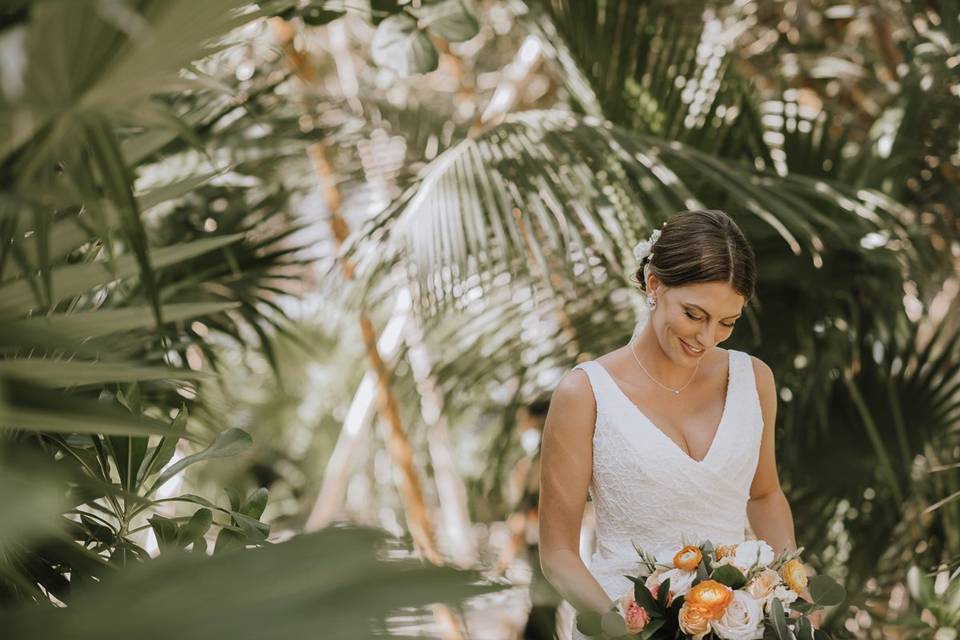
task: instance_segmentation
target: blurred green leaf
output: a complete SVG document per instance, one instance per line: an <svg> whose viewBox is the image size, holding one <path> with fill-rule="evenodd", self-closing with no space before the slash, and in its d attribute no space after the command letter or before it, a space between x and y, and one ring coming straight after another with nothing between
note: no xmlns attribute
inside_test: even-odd
<svg viewBox="0 0 960 640"><path fill-rule="evenodd" d="M427 73L438 69L439 54L425 32L419 28L415 19L405 13L385 18L378 26L371 45L373 59L376 64L393 70L401 76Z"/></svg>
<svg viewBox="0 0 960 640"><path fill-rule="evenodd" d="M382 560L377 553L388 538L380 531L356 528L336 528L297 537L287 542L227 555L167 554L118 574L100 586L75 594L70 608L40 611L29 605L7 615L5 637L10 640L23 640L41 637L69 637L81 640L109 637L135 637L139 640L208 639L214 636L245 640L261 640L265 629L278 638L313 637L320 628L328 638L370 637L379 626L382 631L386 617L404 607L422 607L435 601L455 605L470 597L501 590L506 587L481 583L479 573L432 566L409 560ZM394 636L381 631L382 637Z"/></svg>
<svg viewBox="0 0 960 640"><path fill-rule="evenodd" d="M200 461L216 458L233 456L247 449L253 443L249 433L241 429L229 428L218 434L215 440L205 449L199 452L185 457L165 469L155 481L148 491L148 495L164 484L168 480L187 467Z"/></svg>

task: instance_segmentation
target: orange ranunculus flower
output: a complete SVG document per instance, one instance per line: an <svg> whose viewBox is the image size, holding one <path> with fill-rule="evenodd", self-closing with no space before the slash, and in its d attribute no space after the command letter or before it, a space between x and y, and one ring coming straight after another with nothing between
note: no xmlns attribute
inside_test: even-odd
<svg viewBox="0 0 960 640"><path fill-rule="evenodd" d="M731 557L735 556L737 545L718 545L715 550L715 557L717 561L725 557Z"/></svg>
<svg viewBox="0 0 960 640"><path fill-rule="evenodd" d="M733 599L733 590L716 580L704 580L690 589L686 596L684 606L688 605L699 610L709 620L714 620L720 618L728 605Z"/></svg>
<svg viewBox="0 0 960 640"><path fill-rule="evenodd" d="M693 545L688 545L679 551L673 558L673 563L676 568L686 571L692 571L696 570L702 559L702 554L699 548Z"/></svg>
<svg viewBox="0 0 960 640"><path fill-rule="evenodd" d="M696 640L701 640L711 629L710 621L701 610L685 602L681 607L678 613L678 620L679 626L682 632L691 636Z"/></svg>
<svg viewBox="0 0 960 640"><path fill-rule="evenodd" d="M807 587L808 579L803 563L798 559L792 559L785 564L781 569L781 576L788 587L793 591L798 594L804 591Z"/></svg>

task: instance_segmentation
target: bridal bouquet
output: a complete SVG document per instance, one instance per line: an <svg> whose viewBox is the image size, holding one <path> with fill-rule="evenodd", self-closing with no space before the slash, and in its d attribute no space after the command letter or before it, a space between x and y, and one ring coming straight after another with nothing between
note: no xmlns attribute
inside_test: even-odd
<svg viewBox="0 0 960 640"><path fill-rule="evenodd" d="M607 614L585 613L577 615L577 628L586 635L603 638L629 637L644 640L716 639L723 640L819 640L830 636L814 628L807 616L820 608L839 604L845 597L845 590L829 576L819 575L809 580L799 557L802 550L775 555L773 550L765 541L751 540L739 544L714 546L709 541L699 545L680 545L673 549L663 549L652 555L638 548L642 569L639 576L627 576L634 584L633 589L622 595ZM813 602L798 599L808 589ZM797 617L788 617L788 612L796 612Z"/></svg>

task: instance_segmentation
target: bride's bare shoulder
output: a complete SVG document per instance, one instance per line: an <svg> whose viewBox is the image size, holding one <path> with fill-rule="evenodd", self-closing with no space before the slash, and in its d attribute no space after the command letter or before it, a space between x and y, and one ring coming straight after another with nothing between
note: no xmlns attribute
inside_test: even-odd
<svg viewBox="0 0 960 640"><path fill-rule="evenodd" d="M563 375L554 390L552 395L547 418L547 423L555 425L554 428L563 431L587 431L592 432L596 417L596 401L589 377L583 368L572 368Z"/></svg>

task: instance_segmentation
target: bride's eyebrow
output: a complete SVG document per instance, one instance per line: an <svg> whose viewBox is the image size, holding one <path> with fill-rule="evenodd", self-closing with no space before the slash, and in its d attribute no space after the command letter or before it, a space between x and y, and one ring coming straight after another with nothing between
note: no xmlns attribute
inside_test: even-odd
<svg viewBox="0 0 960 640"><path fill-rule="evenodd" d="M684 303L699 310L707 316L708 318L712 316L704 309L698 305L691 303ZM742 315L742 311L741 313L723 318L725 319L738 318Z"/></svg>

